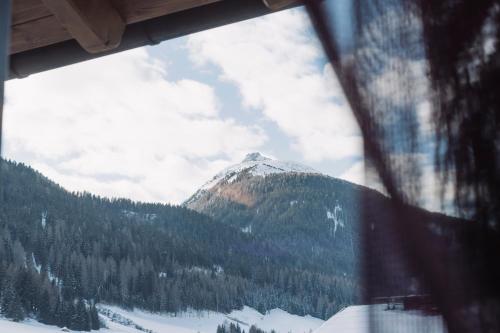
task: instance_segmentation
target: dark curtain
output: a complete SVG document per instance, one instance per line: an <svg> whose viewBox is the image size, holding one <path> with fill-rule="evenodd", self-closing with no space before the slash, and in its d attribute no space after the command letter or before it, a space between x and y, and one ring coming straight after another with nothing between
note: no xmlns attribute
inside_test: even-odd
<svg viewBox="0 0 500 333"><path fill-rule="evenodd" d="M420 295L420 302L431 304L423 307L429 312L440 312L449 332L500 332L500 125L500 2L491 0L342 0L306 1L308 12L361 129L368 169L377 175L386 192L397 204L396 217L383 226L371 226L368 208L365 214L364 282L366 287L363 303L373 303L382 296ZM428 205L430 201L439 202L439 211L459 218L445 224L439 214L431 214L431 224L410 207ZM426 329L416 322L404 327L388 329L391 323L380 323L375 312L371 317L371 331L422 332Z"/></svg>

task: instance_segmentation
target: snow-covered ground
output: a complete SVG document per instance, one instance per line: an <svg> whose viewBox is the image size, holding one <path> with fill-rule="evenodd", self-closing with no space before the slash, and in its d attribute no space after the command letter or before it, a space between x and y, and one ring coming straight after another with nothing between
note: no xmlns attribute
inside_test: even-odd
<svg viewBox="0 0 500 333"><path fill-rule="evenodd" d="M303 317L290 314L280 309L274 309L264 315L249 307L234 311L227 315L215 312L185 312L177 315L163 314L154 314L138 310L129 311L113 306L102 306L101 308L109 310L107 316L100 315L106 322L108 329L101 329L100 332L107 333L139 333L144 332L134 328L135 324L146 330L150 330L155 333L215 333L218 325L227 322L238 323L247 333L250 326L254 325L267 331L275 330L279 333L310 333L323 324L323 320L307 316ZM0 318L0 333L60 333L62 329L52 326L44 325L32 320L27 320L21 323L16 323ZM109 318L114 314L114 322Z"/></svg>
<svg viewBox="0 0 500 333"><path fill-rule="evenodd" d="M418 332L435 333L445 333L446 329L443 320L441 316L429 316L417 311L385 310L386 305L362 305L358 306L351 306L346 308L335 315L313 332L316 333L370 333L370 321L372 326L371 332L379 332L388 333L403 332L414 333Z"/></svg>
<svg viewBox="0 0 500 333"><path fill-rule="evenodd" d="M61 329L54 326L50 326L42 324L32 320L25 320L24 322L18 323L10 321L4 318L0 318L0 332L5 333L56 333L56 332L60 333Z"/></svg>
<svg viewBox="0 0 500 333"><path fill-rule="evenodd" d="M176 315L166 314L160 315L137 310L129 311L113 306L103 306L102 308L108 310L108 316L101 316L105 321L108 328L99 330L103 333L145 333L133 327L137 325L154 333L215 333L219 324L232 322L237 323L247 332L251 324L269 332L273 329L280 333L370 333L369 324L371 315L372 332L382 332L386 333L405 332L447 333L442 317L425 315L418 311L385 310L385 305L362 305L347 307L325 322L319 319L308 316L302 317L290 314L280 309L275 309L264 315L249 307L245 307L241 310L234 311L227 315L214 312L186 312ZM15 323L0 317L0 333L60 333L61 329L57 327L44 325L32 320L27 320L21 323ZM111 313L115 318L113 322L109 317Z"/></svg>

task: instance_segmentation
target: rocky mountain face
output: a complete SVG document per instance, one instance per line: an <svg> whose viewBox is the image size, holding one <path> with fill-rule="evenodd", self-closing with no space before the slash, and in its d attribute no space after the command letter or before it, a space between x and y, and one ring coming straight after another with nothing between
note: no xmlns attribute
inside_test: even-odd
<svg viewBox="0 0 500 333"><path fill-rule="evenodd" d="M394 223L405 223L397 213L400 208L389 198L374 190L322 174L308 167L293 163L273 160L258 153L251 153L242 162L219 173L184 203L186 207L207 215L220 222L236 227L260 241L268 243L296 258L295 265L309 269L349 278L358 288L362 264L363 238L375 240L382 246L377 250L380 254L370 265L383 272L388 271L390 276L380 275L380 288L373 293L380 295L390 295L423 292L422 287L411 282L418 273L406 267L402 248L392 245L398 243L388 227ZM408 215L426 225L427 241L445 244L454 238L458 220L440 214L432 213L416 207L405 207ZM447 237L446 243L438 237Z"/></svg>
<svg viewBox="0 0 500 333"><path fill-rule="evenodd" d="M240 164L230 167L218 174L184 203L186 207L208 215L220 222L234 226L258 239L271 243L277 248L290 253L300 259L295 263L300 267L307 267L355 279L356 271L359 263L361 206L362 196L367 194L382 207L387 199L374 191L351 183L324 175L311 168L294 163L278 161L265 157L258 153L251 153Z"/></svg>

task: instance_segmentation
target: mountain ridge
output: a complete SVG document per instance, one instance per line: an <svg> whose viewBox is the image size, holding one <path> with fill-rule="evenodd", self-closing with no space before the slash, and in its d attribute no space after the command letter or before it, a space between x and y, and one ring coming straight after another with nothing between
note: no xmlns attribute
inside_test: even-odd
<svg viewBox="0 0 500 333"><path fill-rule="evenodd" d="M190 197L181 205L188 205L205 191L208 191L221 182L225 181L230 183L235 181L240 174L247 174L253 176L257 176L264 177L268 175L280 173L304 173L321 174L313 168L295 162L275 160L264 156L258 152L254 152L246 155L244 159L239 163L228 167L219 172L211 179L205 183Z"/></svg>
<svg viewBox="0 0 500 333"><path fill-rule="evenodd" d="M426 287L410 283L417 273L408 270L404 256L405 250L393 228L395 223L404 223L399 212L403 211L416 221L421 221L429 243L442 255L447 250L444 244L454 241L463 225L462 220L413 206L401 205L383 194L373 189L319 173L297 172L276 172L262 176L252 174L244 168L237 168L238 174L228 174L212 184L210 188L198 191L185 203L186 207L207 215L218 221L236 227L260 240L264 240L279 248L288 248L298 259L297 264L306 266L312 263L321 263L322 269L336 276L345 276L353 282L359 292L359 269L364 246L363 238L366 234L385 245L379 250L380 254L369 264L378 267L393 265L381 272L397 272L398 279L380 275L380 281L374 284L379 288L372 292L378 296L426 292ZM358 299L359 295L351 298L351 301Z"/></svg>
<svg viewBox="0 0 500 333"><path fill-rule="evenodd" d="M95 305L104 302L128 308L136 307L155 312L179 312L188 308L227 312L248 305L263 313L274 308L280 308L292 314L303 315L308 314L326 319L342 307L355 301L355 282L324 269L321 258L305 259L290 245L274 244L272 240L259 239L252 233L246 233L237 226L232 226L185 207L135 202L125 199L107 199L87 193L71 193L28 166L11 161L0 160L0 310L5 317L20 320L28 316L47 324L78 330L97 328ZM93 316L92 323L86 319Z"/></svg>
<svg viewBox="0 0 500 333"><path fill-rule="evenodd" d="M263 313L277 307L293 314L314 316L325 320L346 306L360 303L362 288L359 271L363 247L362 233L370 225L370 231L386 237L384 226L398 218L396 203L376 191L302 168L269 168L265 164L274 165L261 155L253 154L244 163L251 163L250 167L233 169L233 174L226 174L208 190L187 205L181 206L135 202L127 199L107 199L87 193L70 193L29 166L0 159L0 310L5 317L20 320L28 316L47 324L65 326L77 330L87 330L98 327L96 304L102 303L115 304L125 308L139 308L154 312L180 312L189 308L227 313L247 305ZM375 268L392 263L384 272L396 272L404 278L383 277L394 284L377 291L377 295L386 296L422 292L422 288L411 286L412 276L397 262L400 249L389 248L374 259ZM449 237L445 244L453 242L453 232L449 232L451 218L414 207L407 210L427 225L429 237ZM263 166L267 173L252 173L254 165Z"/></svg>

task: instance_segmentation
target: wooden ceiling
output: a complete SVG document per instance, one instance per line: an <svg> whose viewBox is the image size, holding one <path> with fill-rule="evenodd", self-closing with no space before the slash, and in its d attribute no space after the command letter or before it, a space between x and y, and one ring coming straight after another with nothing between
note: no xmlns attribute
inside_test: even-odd
<svg viewBox="0 0 500 333"><path fill-rule="evenodd" d="M123 31L125 25L208 4L220 0L79 0L13 0L12 7L11 46L10 50L12 54L57 43L75 38L88 52L95 52L104 51L116 45L117 41Z"/></svg>
<svg viewBox="0 0 500 333"><path fill-rule="evenodd" d="M74 39L89 53L96 53L108 51L120 45L122 35L127 25L152 19L158 17L207 5L224 0L12 0L11 42L10 49L11 55ZM274 10L290 4L294 0L262 0L268 7Z"/></svg>

